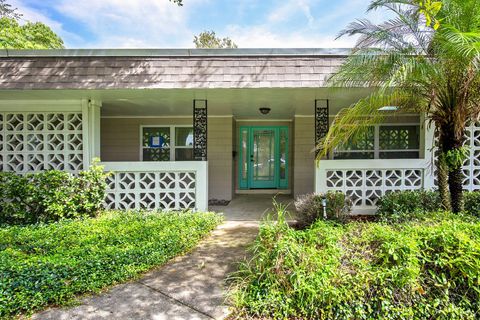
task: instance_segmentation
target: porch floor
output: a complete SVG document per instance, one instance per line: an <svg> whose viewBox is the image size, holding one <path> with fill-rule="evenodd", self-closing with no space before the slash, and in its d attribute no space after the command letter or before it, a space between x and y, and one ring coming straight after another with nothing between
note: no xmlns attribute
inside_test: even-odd
<svg viewBox="0 0 480 320"><path fill-rule="evenodd" d="M209 210L222 213L227 221L260 221L273 211L273 199L275 198L277 202L288 205L287 209L290 213L289 221L295 219L295 210L293 202L294 198L290 195L279 194L273 197L271 194L237 194L227 206L210 206Z"/></svg>

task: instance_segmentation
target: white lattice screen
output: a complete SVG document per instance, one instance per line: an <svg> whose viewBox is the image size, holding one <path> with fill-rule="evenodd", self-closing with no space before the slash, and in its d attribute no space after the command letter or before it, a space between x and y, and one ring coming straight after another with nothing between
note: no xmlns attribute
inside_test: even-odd
<svg viewBox="0 0 480 320"><path fill-rule="evenodd" d="M327 170L326 175L326 189L329 191L341 191L350 197L355 207L374 207L379 197L391 191L404 190L409 190L418 189L423 187L423 169L366 169L362 170L352 169L334 170Z"/></svg>
<svg viewBox="0 0 480 320"><path fill-rule="evenodd" d="M83 133L82 112L2 112L0 116L0 166L3 171L12 171L22 173L53 169L75 172L83 169Z"/></svg>
<svg viewBox="0 0 480 320"><path fill-rule="evenodd" d="M110 209L116 209L121 210L125 209L170 210L176 210L193 209L196 205L196 172L114 172L112 176L108 179L108 184L106 202L106 207Z"/></svg>
<svg viewBox="0 0 480 320"><path fill-rule="evenodd" d="M464 188L469 191L480 190L480 124L476 123L469 126L466 131L465 135L467 139L465 145L469 147L470 154L469 158L465 162L463 167L463 171L465 176L464 183Z"/></svg>

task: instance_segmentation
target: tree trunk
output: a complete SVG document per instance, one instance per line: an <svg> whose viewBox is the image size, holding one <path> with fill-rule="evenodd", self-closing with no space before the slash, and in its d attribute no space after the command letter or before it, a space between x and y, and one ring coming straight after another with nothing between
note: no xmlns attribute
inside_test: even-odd
<svg viewBox="0 0 480 320"><path fill-rule="evenodd" d="M450 194L452 212L457 213L462 212L464 207L463 198L463 181L464 177L461 164L455 163L449 163L447 159L443 158L447 160L446 164L448 168L448 183ZM462 148L464 138L455 136L454 124L450 123L442 128L441 129L440 145L444 158L448 152L454 152Z"/></svg>
<svg viewBox="0 0 480 320"><path fill-rule="evenodd" d="M451 200L452 212L457 213L464 211L463 188L463 181L464 177L463 172L461 167L453 169L450 169L449 174L448 180L449 188L451 196Z"/></svg>
<svg viewBox="0 0 480 320"><path fill-rule="evenodd" d="M437 165L437 181L442 207L442 209L447 210L451 210L449 187L448 181L449 171L448 166L446 162L444 153L439 151L436 167Z"/></svg>

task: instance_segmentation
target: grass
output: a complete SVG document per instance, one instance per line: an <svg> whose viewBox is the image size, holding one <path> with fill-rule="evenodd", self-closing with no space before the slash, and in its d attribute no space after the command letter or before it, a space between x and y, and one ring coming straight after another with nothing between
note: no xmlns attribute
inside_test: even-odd
<svg viewBox="0 0 480 320"><path fill-rule="evenodd" d="M107 212L100 217L21 227L17 226L0 228L0 318L13 316L24 313L31 313L48 305L63 305L71 303L78 294L97 292L111 285L131 279L152 268L163 264L172 258L192 248L221 221L215 213L177 213Z"/></svg>
<svg viewBox="0 0 480 320"><path fill-rule="evenodd" d="M351 222L344 224L321 220L304 230L294 230L284 222L284 209L280 208L277 221L264 222L253 246L253 258L242 265L239 272L232 275L231 299L235 307L234 318L289 319L478 319L480 313L480 221L475 217L457 216L442 212L416 216L414 221L398 223L378 222Z"/></svg>

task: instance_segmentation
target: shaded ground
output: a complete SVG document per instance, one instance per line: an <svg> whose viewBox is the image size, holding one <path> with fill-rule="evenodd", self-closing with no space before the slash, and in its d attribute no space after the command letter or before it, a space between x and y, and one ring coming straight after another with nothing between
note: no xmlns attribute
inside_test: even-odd
<svg viewBox="0 0 480 320"><path fill-rule="evenodd" d="M285 205L288 205L288 210L292 215L293 220L295 216L295 210L293 202L294 201L293 197L289 195L279 194L275 196L266 194L243 194L241 195L235 195L234 199L226 206L210 206L210 210L223 213L226 220L233 221L260 221L269 213L273 210L272 198L275 197L276 201Z"/></svg>
<svg viewBox="0 0 480 320"><path fill-rule="evenodd" d="M224 304L225 294L225 277L236 269L236 263L245 257L245 249L254 239L258 231L258 222L227 221L212 232L211 236L200 243L198 247L188 254L177 258L161 268L150 272L140 279L136 281L116 286L103 294L82 298L81 305L67 309L53 308L34 315L33 319L185 319L220 319L228 315L228 307Z"/></svg>

